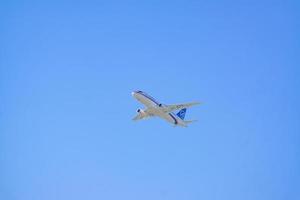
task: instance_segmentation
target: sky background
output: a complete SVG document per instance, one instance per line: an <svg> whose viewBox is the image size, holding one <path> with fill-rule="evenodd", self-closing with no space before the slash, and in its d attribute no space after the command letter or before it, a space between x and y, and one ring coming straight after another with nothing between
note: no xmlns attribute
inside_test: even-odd
<svg viewBox="0 0 300 200"><path fill-rule="evenodd" d="M300 89L300 56L300 1L279 0L225 1L116 1L20 1L12 0L0 2L0 200L63 200L67 199L114 200L151 200L155 199L168 200L242 200L300 200ZM130 121L136 114L136 108L143 108L131 95L132 90L144 90L164 104L200 101L205 103L187 111L187 119L199 120L187 128L176 128L162 120L154 119L138 122Z"/></svg>

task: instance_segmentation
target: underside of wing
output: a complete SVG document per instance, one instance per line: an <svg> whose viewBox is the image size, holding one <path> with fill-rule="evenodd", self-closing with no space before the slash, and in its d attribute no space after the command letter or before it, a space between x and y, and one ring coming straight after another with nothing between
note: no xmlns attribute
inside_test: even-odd
<svg viewBox="0 0 300 200"><path fill-rule="evenodd" d="M192 107L193 106L201 104L198 102L191 102L193 103L178 104L170 105L166 105L164 108L164 112L172 112L176 110L180 110L186 108Z"/></svg>
<svg viewBox="0 0 300 200"><path fill-rule="evenodd" d="M140 110L138 114L136 114L138 115L134 117L133 120L136 121L144 119L155 116L151 114L148 112L148 110L143 111L145 110Z"/></svg>
<svg viewBox="0 0 300 200"><path fill-rule="evenodd" d="M136 121L144 119L148 117L144 116L140 113L131 120Z"/></svg>

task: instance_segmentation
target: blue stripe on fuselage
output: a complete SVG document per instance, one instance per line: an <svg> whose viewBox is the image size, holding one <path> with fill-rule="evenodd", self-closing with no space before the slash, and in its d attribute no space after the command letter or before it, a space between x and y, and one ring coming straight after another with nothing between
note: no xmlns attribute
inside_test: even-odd
<svg viewBox="0 0 300 200"><path fill-rule="evenodd" d="M142 95L148 99L150 100L157 105L161 104L159 103L152 97L145 93L140 91L141 92L137 92Z"/></svg>
<svg viewBox="0 0 300 200"><path fill-rule="evenodd" d="M175 126L177 123L178 125L178 122L176 118L177 117L174 117L172 113L169 113L169 115L173 118Z"/></svg>

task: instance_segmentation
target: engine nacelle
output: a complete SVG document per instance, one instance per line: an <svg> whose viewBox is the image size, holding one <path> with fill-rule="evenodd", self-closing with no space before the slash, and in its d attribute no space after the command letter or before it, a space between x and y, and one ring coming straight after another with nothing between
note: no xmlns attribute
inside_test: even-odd
<svg viewBox="0 0 300 200"><path fill-rule="evenodd" d="M146 112L142 109L137 109L137 113L142 114L140 115L145 116L146 114Z"/></svg>

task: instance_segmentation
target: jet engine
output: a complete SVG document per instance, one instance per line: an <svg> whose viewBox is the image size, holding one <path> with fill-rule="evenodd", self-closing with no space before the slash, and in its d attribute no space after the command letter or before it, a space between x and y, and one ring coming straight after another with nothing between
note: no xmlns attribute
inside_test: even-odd
<svg viewBox="0 0 300 200"><path fill-rule="evenodd" d="M146 116L146 112L142 109L137 109L137 113L138 113L143 116Z"/></svg>
<svg viewBox="0 0 300 200"><path fill-rule="evenodd" d="M144 113L146 112L142 109L137 109L137 113Z"/></svg>

